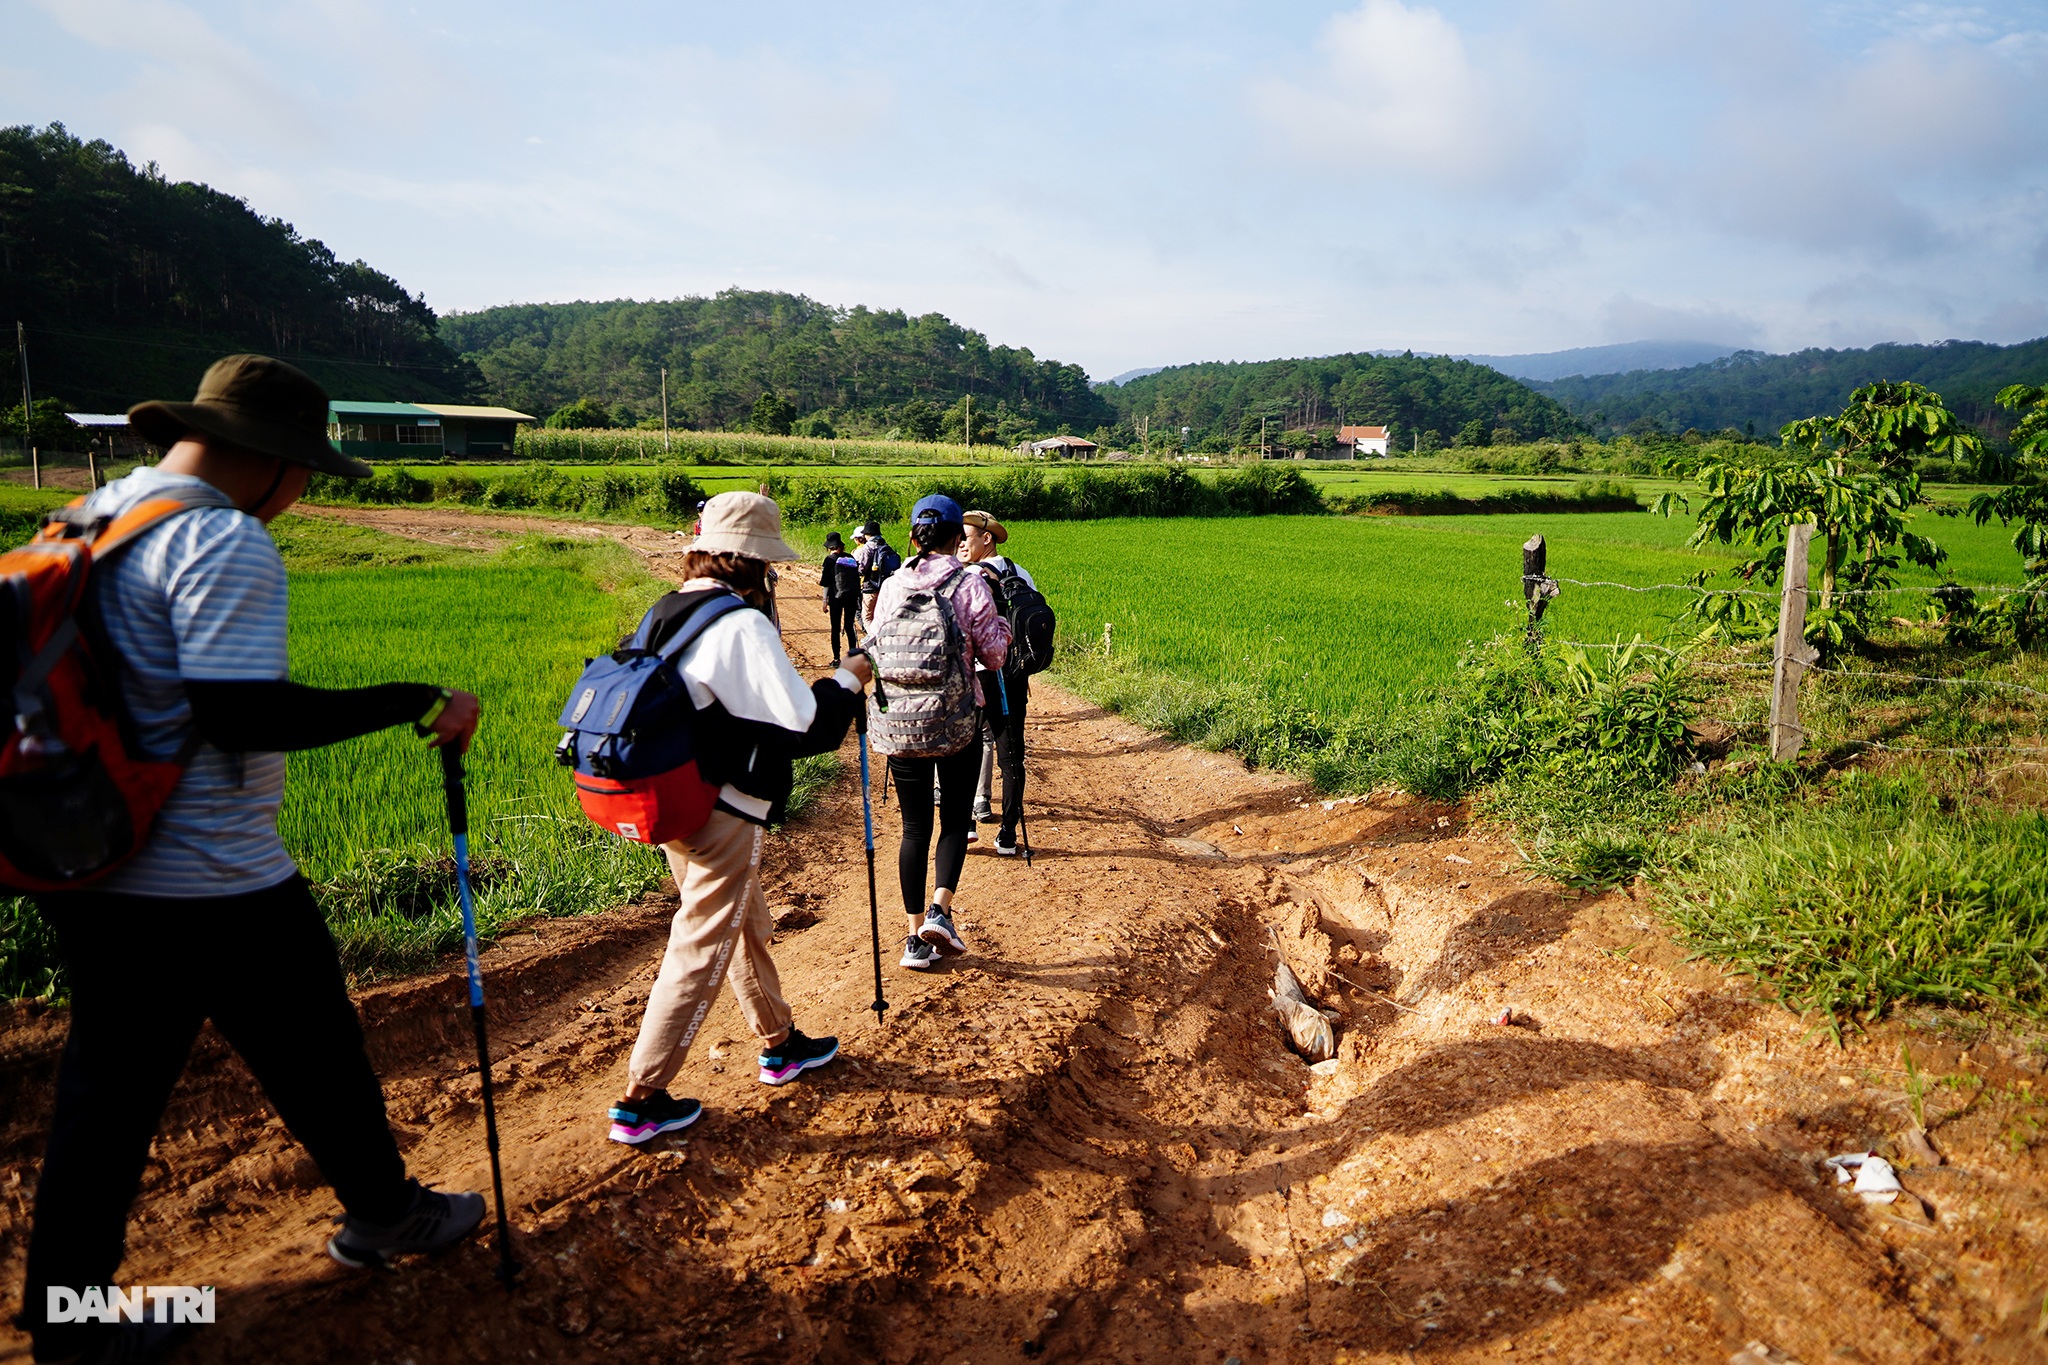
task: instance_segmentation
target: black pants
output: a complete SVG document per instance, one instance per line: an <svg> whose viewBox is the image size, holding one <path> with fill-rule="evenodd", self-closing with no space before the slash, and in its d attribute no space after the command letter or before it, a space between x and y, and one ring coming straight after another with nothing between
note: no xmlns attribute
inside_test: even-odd
<svg viewBox="0 0 2048 1365"><path fill-rule="evenodd" d="M998 692L993 677L983 675L986 702L984 717L1002 777L1000 841L1006 845L1014 843L1022 808L1025 782L1024 759L1024 736L1028 699L1025 681L1022 677L1005 680L1009 713L1003 714L1003 694Z"/></svg>
<svg viewBox="0 0 2048 1365"><path fill-rule="evenodd" d="M295 1137L304 1144L349 1213L380 1224L401 1219L413 1197L329 931L303 881L296 876L270 889L221 898L171 899L83 891L37 897L38 909L55 930L72 991L69 1034L59 1066L53 1120L37 1192L25 1279L24 1316L40 1356L61 1357L89 1342L93 1324L44 1326L48 1287L112 1284L125 1249L125 1225L161 1115L202 1024L209 1019L244 1060Z"/></svg>
<svg viewBox="0 0 2048 1365"><path fill-rule="evenodd" d="M859 598L854 598L832 599L828 604L828 610L835 659L842 659L858 643L861 636L859 625ZM844 647L840 646L843 632Z"/></svg>
<svg viewBox="0 0 2048 1365"><path fill-rule="evenodd" d="M931 855L933 828L933 783L936 778L939 790L936 884L939 889L957 889L967 850L967 836L972 827L972 803L979 774L981 743L978 737L955 754L936 759L891 757L887 766L899 797L902 831L898 857L901 892L907 916L921 916L928 906L925 899L927 862Z"/></svg>

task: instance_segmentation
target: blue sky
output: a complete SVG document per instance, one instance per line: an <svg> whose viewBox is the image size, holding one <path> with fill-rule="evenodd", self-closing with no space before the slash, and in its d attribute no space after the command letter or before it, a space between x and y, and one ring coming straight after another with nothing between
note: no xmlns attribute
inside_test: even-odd
<svg viewBox="0 0 2048 1365"><path fill-rule="evenodd" d="M0 0L0 121L64 124L229 192L394 275L445 312L513 301L708 293L729 285L797 290L829 302L932 310L1105 377L1135 366L1387 347L1508 354L1658 337L1774 348L1959 337L2011 342L2048 333L2048 0L1982 6L1781 0L1359 0L1349 3L547 5L145 0Z"/></svg>

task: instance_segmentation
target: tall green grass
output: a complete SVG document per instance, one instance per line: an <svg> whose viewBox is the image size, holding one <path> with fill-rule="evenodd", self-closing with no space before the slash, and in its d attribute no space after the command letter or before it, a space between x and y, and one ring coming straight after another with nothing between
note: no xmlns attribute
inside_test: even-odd
<svg viewBox="0 0 2048 1365"><path fill-rule="evenodd" d="M923 465L983 462L1016 458L1008 448L862 439L834 439L672 429L665 450L662 432L633 429L558 429L521 427L515 435L515 454L522 459L552 462L664 462L710 464L866 464Z"/></svg>
<svg viewBox="0 0 2048 1365"><path fill-rule="evenodd" d="M1670 913L1699 952L1766 981L1793 1008L1869 1020L1902 1003L2000 1007L2038 1016L2048 1012L2048 815L1955 804L1958 773L1908 768L1878 772L1846 771L1831 791L1745 805L1717 824L1698 828L1683 840L1660 887Z"/></svg>
<svg viewBox="0 0 2048 1365"><path fill-rule="evenodd" d="M586 656L610 647L661 589L626 551L614 545L536 539L495 554L417 566L303 570L292 578L292 649L295 679L321 687L350 687L397 679L469 689L484 699L485 719L467 761L479 923L487 934L517 919L575 913L619 903L657 884L664 868L657 852L604 835L578 811L565 774L550 761L557 713ZM459 941L438 761L408 729L403 727L292 756L279 829L327 909L347 966L358 975L417 968Z"/></svg>

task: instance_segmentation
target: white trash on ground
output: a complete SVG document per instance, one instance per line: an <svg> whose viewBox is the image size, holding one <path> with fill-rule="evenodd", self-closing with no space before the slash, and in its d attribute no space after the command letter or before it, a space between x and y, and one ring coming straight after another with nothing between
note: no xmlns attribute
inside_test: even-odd
<svg viewBox="0 0 2048 1365"><path fill-rule="evenodd" d="M1888 1204L1894 1202L1903 1189L1890 1162L1872 1153L1847 1153L1827 1159L1824 1164L1835 1171L1838 1184L1848 1184L1867 1204Z"/></svg>

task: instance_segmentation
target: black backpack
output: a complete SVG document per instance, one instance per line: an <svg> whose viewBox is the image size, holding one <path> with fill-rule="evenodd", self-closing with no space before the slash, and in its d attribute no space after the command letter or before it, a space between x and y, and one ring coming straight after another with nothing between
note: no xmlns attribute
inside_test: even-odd
<svg viewBox="0 0 2048 1365"><path fill-rule="evenodd" d="M1004 670L1013 674L1032 675L1047 669L1053 660L1055 648L1056 618L1045 597L1011 565L998 572L998 591L1003 613L1011 628L1012 645Z"/></svg>
<svg viewBox="0 0 2048 1365"><path fill-rule="evenodd" d="M832 596L839 601L853 601L860 596L862 588L860 571L856 562L849 555L835 554L831 562L832 572Z"/></svg>

